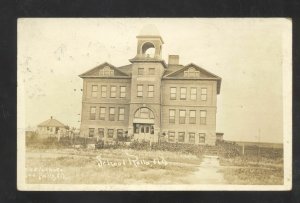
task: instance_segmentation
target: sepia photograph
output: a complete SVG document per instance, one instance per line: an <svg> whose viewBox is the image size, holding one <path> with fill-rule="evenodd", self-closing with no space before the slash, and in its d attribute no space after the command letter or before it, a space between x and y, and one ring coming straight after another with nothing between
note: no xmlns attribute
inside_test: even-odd
<svg viewBox="0 0 300 203"><path fill-rule="evenodd" d="M292 20L287 18L19 18L17 32L17 156L17 185L19 190L32 191L97 191L192 190L196 191L217 190L290 190L292 186Z"/></svg>

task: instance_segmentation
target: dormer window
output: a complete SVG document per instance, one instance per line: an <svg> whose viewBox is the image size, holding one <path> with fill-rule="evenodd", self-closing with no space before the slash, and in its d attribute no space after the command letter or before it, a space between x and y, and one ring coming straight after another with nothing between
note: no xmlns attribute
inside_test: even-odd
<svg viewBox="0 0 300 203"><path fill-rule="evenodd" d="M184 77L199 77L200 76L200 72L195 69L196 68L190 67L192 68L188 68L185 72L184 70Z"/></svg>
<svg viewBox="0 0 300 203"><path fill-rule="evenodd" d="M114 74L114 70L113 70L109 67L108 66L104 67L104 68L100 70L99 74L102 76L113 76Z"/></svg>

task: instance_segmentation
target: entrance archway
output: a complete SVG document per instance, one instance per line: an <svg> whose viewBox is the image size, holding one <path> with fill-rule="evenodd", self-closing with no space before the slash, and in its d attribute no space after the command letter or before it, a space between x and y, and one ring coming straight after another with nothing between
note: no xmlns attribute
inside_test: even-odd
<svg viewBox="0 0 300 203"><path fill-rule="evenodd" d="M134 134L139 138L146 139L150 139L150 135L154 135L154 114L152 110L146 107L142 107L138 109L137 110L134 114L133 124Z"/></svg>

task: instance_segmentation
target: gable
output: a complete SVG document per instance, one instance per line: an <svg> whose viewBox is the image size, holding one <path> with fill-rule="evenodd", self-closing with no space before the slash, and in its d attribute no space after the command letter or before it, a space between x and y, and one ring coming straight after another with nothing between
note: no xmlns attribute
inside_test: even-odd
<svg viewBox="0 0 300 203"><path fill-rule="evenodd" d="M191 63L176 71L165 75L166 78L183 78L190 79L188 78L195 79L208 78L221 79L218 76L212 73L211 73L204 69L196 65Z"/></svg>
<svg viewBox="0 0 300 203"><path fill-rule="evenodd" d="M108 63L104 63L100 65L78 76L82 78L87 77L115 77L124 76L128 76L127 74L119 70L115 67L112 65Z"/></svg>

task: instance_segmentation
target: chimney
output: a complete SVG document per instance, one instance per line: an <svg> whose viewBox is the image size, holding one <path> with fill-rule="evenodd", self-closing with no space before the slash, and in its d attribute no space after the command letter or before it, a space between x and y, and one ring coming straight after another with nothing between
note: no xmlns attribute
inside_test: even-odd
<svg viewBox="0 0 300 203"><path fill-rule="evenodd" d="M178 65L179 63L179 55L169 55L169 57L168 64L171 65Z"/></svg>
<svg viewBox="0 0 300 203"><path fill-rule="evenodd" d="M51 115L51 120L53 118Z"/></svg>

